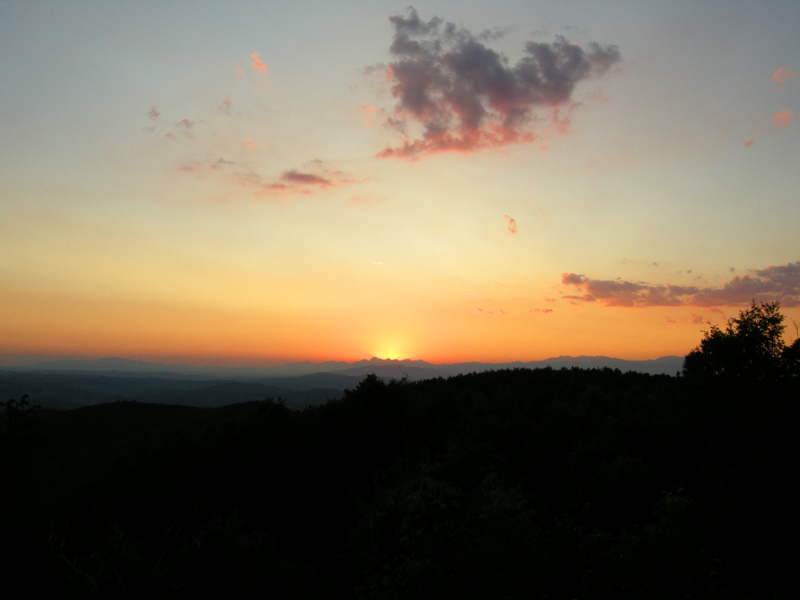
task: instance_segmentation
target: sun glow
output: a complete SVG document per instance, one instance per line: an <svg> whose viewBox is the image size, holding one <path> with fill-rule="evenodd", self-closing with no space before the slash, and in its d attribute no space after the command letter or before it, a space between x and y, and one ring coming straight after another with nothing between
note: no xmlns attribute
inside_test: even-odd
<svg viewBox="0 0 800 600"><path fill-rule="evenodd" d="M386 339L379 341L372 346L373 351L371 353L374 357L387 360L402 360L408 358L409 355L407 351L406 345L399 340L395 339Z"/></svg>

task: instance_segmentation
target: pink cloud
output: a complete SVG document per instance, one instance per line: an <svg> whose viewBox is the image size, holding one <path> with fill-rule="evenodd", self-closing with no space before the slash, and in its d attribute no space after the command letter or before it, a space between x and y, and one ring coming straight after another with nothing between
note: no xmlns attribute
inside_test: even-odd
<svg viewBox="0 0 800 600"><path fill-rule="evenodd" d="M241 76L244 76L245 74L245 70L238 66L236 68L237 73Z"/></svg>
<svg viewBox="0 0 800 600"><path fill-rule="evenodd" d="M558 36L553 43L527 42L524 57L512 66L504 55L487 46L485 42L496 38L498 34L484 33L478 35L435 17L424 23L412 7L404 15L389 17L395 34L389 51L396 59L384 69L397 103L393 114L386 119L386 125L399 131L405 138L399 146L386 148L377 156L417 159L424 155L445 152L467 153L511 144L531 142L536 139L535 126L548 114L560 131L568 130L569 120L558 109L573 107L572 95L577 84L593 76L601 75L620 61L620 55L616 46L603 46L593 42L585 49ZM411 126L422 128L421 135L408 135Z"/></svg>
<svg viewBox="0 0 800 600"><path fill-rule="evenodd" d="M507 228L510 233L512 234L516 234L518 230L517 231L517 227L516 220L508 215L504 215L505 218L508 219L508 224Z"/></svg>
<svg viewBox="0 0 800 600"><path fill-rule="evenodd" d="M267 71L267 67L265 63L260 60L259 53L255 52L249 56L253 59L250 64L254 69L260 71L265 72Z"/></svg>
<svg viewBox="0 0 800 600"><path fill-rule="evenodd" d="M791 124L793 119L793 115L792 111L788 110L784 110L777 113L771 117L771 123L772 127L781 129L786 127Z"/></svg>
<svg viewBox="0 0 800 600"><path fill-rule="evenodd" d="M752 146L753 144L753 139L749 139L745 141L745 146L748 147Z"/></svg>
<svg viewBox="0 0 800 600"><path fill-rule="evenodd" d="M779 300L785 307L800 306L800 261L786 265L772 266L762 269L752 269L748 274L734 277L718 288L656 284L618 280L597 280L573 273L562 273L562 284L576 288L581 291L581 295L565 295L564 298L582 302L599 302L606 306L629 307L678 306L696 306L711 307L744 305L753 300L764 302Z"/></svg>
<svg viewBox="0 0 800 600"><path fill-rule="evenodd" d="M784 71L782 68L778 68L773 74L772 78L776 83L776 87L779 88L781 84L786 82L790 78L795 78L798 76L794 73L789 71Z"/></svg>
<svg viewBox="0 0 800 600"><path fill-rule="evenodd" d="M148 115L150 119L155 120L160 116L160 112L157 110L155 106L151 106L149 112L148 110Z"/></svg>
<svg viewBox="0 0 800 600"><path fill-rule="evenodd" d="M248 137L248 139L247 137L243 143L242 141L242 146L248 148L254 148L252 149L258 148L258 144L254 141Z"/></svg>
<svg viewBox="0 0 800 600"><path fill-rule="evenodd" d="M181 128L181 127L187 130L192 128L196 123L197 122L187 119L183 119L175 123L175 126Z"/></svg>

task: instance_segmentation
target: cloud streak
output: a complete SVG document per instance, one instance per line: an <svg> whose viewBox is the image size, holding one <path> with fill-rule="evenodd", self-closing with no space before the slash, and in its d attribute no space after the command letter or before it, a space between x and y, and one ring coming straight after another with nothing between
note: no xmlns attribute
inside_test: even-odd
<svg viewBox="0 0 800 600"><path fill-rule="evenodd" d="M266 65L260 58L258 53L254 51L250 56L252 60L250 63L251 66L254 70L264 72L266 73L267 69Z"/></svg>
<svg viewBox="0 0 800 600"><path fill-rule="evenodd" d="M526 42L524 57L512 66L506 56L488 47L485 42L497 37L496 33L475 34L435 17L424 23L412 7L403 15L389 17L395 34L389 51L395 58L386 69L392 93L397 100L393 115L386 120L386 125L400 131L406 138L400 146L384 149L378 156L412 159L438 152L471 152L518 143L526 143L535 140L534 124L546 114L554 119L559 130L566 131L569 119L558 108L574 106L573 93L577 85L590 77L603 74L621 60L617 46L592 43L585 49L558 36L553 43ZM412 126L422 132L416 136L408 134Z"/></svg>
<svg viewBox="0 0 800 600"><path fill-rule="evenodd" d="M518 230L517 227L516 220L508 215L504 215L504 217L508 220L508 224L507 228L510 234L516 234Z"/></svg>
<svg viewBox="0 0 800 600"><path fill-rule="evenodd" d="M563 297L580 303L599 303L606 306L627 307L684 306L712 307L745 305L753 300L761 302L779 301L786 307L800 306L800 261L779 266L770 266L764 269L754 269L742 276L736 276L718 288L686 286L617 280L600 280L573 273L562 273L562 284L580 290L581 294L564 295Z"/></svg>
<svg viewBox="0 0 800 600"><path fill-rule="evenodd" d="M793 115L792 111L788 110L784 110L777 113L771 117L771 124L773 128L783 129L791 124L793 120Z"/></svg>

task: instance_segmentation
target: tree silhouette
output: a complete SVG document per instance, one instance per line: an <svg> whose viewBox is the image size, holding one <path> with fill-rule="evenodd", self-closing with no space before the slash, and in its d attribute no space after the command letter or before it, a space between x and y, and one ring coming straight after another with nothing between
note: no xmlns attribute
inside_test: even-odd
<svg viewBox="0 0 800 600"><path fill-rule="evenodd" d="M738 380L760 381L776 379L782 374L783 358L785 346L782 336L785 327L783 323L785 317L780 312L780 302L757 303L753 300L749 309L740 311L738 317L728 319L725 329L712 325L709 331L704 332L704 337L699 346L692 350L685 358L683 366L683 374L688 377L719 377Z"/></svg>

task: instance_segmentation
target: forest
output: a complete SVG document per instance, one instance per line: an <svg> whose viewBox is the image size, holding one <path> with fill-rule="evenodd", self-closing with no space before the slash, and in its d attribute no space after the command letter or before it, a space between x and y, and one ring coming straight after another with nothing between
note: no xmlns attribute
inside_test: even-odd
<svg viewBox="0 0 800 600"><path fill-rule="evenodd" d="M116 402L64 411L41 409L27 396L2 402L0 450L2 581L3 598L194 598L201 596L337 599L487 598L522 599L681 598L786 599L800 597L796 574L800 550L800 454L796 432L800 415L800 343L785 344L779 303L753 304L722 328L713 325L674 377L608 369L509 369L411 382L368 375L339 399L293 411L279 397L208 408L136 402Z"/></svg>

